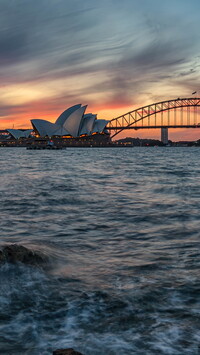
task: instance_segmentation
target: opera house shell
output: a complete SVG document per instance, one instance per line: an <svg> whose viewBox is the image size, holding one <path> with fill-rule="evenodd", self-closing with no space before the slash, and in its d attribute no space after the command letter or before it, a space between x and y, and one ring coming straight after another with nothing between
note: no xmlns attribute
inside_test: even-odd
<svg viewBox="0 0 200 355"><path fill-rule="evenodd" d="M55 123L52 123L48 121L39 119L35 119L31 120L34 129L39 136L44 137L48 136L49 137L57 136L58 137L68 136L73 137L79 137L85 135L89 136L96 133L102 133L106 132L105 127L108 122L107 120L98 120L97 115L91 114L93 113L85 114L87 106L83 106L80 104L71 107L64 111L57 119Z"/></svg>
<svg viewBox="0 0 200 355"><path fill-rule="evenodd" d="M9 132L11 136L15 138L15 139L24 138L28 138L31 134L33 130L31 129L25 130L11 129L7 129L7 132Z"/></svg>

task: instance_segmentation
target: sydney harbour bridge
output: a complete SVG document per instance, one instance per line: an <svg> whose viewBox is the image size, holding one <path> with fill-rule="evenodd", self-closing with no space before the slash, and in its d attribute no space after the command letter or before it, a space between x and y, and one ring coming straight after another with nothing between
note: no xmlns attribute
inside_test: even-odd
<svg viewBox="0 0 200 355"><path fill-rule="evenodd" d="M161 129L161 139L164 143L168 143L168 129L172 128L174 129L179 128L200 128L200 98L178 98L177 99L159 102L139 108L117 117L110 120L106 127L111 133L111 138L113 138L120 133L125 130L134 129L132 130L147 129Z"/></svg>

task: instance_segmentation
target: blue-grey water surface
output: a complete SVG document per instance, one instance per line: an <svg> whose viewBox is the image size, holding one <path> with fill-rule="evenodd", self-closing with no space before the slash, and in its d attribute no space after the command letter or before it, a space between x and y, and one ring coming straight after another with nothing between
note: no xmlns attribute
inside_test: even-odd
<svg viewBox="0 0 200 355"><path fill-rule="evenodd" d="M200 354L200 217L200 148L169 148L71 148L60 151L32 151L21 148L1 148L0 201L0 247L15 243L47 255L50 261L45 269L23 264L5 264L0 267L0 353L4 355L50 355L55 349L72 347L86 355L143 354L147 355L162 354Z"/></svg>

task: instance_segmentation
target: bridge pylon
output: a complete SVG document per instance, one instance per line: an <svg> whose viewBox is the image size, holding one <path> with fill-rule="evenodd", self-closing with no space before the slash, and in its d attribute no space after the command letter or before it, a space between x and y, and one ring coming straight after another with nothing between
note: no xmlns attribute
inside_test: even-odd
<svg viewBox="0 0 200 355"><path fill-rule="evenodd" d="M168 127L162 127L161 130L161 142L164 144L168 144Z"/></svg>

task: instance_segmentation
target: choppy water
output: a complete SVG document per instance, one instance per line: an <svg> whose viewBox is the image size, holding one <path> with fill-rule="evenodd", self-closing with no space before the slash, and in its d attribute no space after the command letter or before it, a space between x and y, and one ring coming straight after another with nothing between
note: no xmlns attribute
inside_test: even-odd
<svg viewBox="0 0 200 355"><path fill-rule="evenodd" d="M35 251L39 251L47 255L51 260L45 269L28 265L6 263L0 267L0 353L4 355L11 354L50 355L54 349L72 347L86 355L143 354L147 355L156 354L200 354L200 224L199 220L200 202L200 148L149 148L69 149L61 151L28 151L24 149L1 148L0 202L0 246L17 243Z"/></svg>

